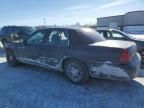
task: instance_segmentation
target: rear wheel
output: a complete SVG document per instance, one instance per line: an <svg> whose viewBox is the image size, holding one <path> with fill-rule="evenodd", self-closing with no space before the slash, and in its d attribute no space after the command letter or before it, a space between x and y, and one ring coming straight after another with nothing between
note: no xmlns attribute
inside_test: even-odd
<svg viewBox="0 0 144 108"><path fill-rule="evenodd" d="M8 65L11 66L16 66L18 63L15 56L13 52L8 50L7 52L6 50L6 56Z"/></svg>
<svg viewBox="0 0 144 108"><path fill-rule="evenodd" d="M73 60L69 60L71 61L66 62L64 68L64 73L68 80L69 80L73 83L78 84L84 84L87 80L88 82L89 76L89 74L88 69L85 64L79 61Z"/></svg>

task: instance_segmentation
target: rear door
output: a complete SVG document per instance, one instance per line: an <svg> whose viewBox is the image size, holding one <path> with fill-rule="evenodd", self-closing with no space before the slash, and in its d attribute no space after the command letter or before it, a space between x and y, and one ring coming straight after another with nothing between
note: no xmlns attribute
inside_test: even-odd
<svg viewBox="0 0 144 108"><path fill-rule="evenodd" d="M40 57L42 61L42 65L48 67L56 69L59 69L61 60L68 55L69 49L69 39L68 35L67 30L63 29L49 29L49 30L46 41L45 40L45 45L39 50L41 50L40 55Z"/></svg>

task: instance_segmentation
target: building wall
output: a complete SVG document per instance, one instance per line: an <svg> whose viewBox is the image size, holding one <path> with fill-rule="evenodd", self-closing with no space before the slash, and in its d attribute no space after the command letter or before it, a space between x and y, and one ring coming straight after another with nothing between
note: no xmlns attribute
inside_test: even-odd
<svg viewBox="0 0 144 108"><path fill-rule="evenodd" d="M125 26L123 29L123 31L129 33L134 34L132 33L138 34L136 33L140 34L144 34L144 26Z"/></svg>
<svg viewBox="0 0 144 108"><path fill-rule="evenodd" d="M144 25L144 11L137 11L135 12L131 12L127 13L124 17L124 26L131 26Z"/></svg>
<svg viewBox="0 0 144 108"><path fill-rule="evenodd" d="M108 17L98 18L97 20L97 24L98 28L105 27L111 27L110 25L115 23L116 25L117 23L117 28L115 29L119 28L124 31L127 32L143 32L144 34L144 11L135 11L133 12L128 12L127 14L123 15Z"/></svg>
<svg viewBox="0 0 144 108"><path fill-rule="evenodd" d="M97 20L97 25L100 26L104 26L102 27L107 26L109 26L110 22L113 23L117 23L118 27L119 26L123 25L124 21L123 20L123 15L120 15L118 16L107 17L99 18Z"/></svg>

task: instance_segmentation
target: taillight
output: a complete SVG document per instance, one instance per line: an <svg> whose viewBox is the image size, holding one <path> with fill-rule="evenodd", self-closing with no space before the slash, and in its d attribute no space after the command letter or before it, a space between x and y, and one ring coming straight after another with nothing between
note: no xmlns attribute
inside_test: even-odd
<svg viewBox="0 0 144 108"><path fill-rule="evenodd" d="M120 62L123 63L128 63L130 61L131 57L131 55L128 50L122 50L120 57Z"/></svg>

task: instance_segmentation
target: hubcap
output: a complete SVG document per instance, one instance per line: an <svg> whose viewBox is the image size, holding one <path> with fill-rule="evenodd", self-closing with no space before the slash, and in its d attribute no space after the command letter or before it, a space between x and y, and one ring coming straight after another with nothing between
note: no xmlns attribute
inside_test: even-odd
<svg viewBox="0 0 144 108"><path fill-rule="evenodd" d="M79 66L75 64L69 64L67 68L68 75L73 81L77 81L81 80L82 76L81 75L81 70Z"/></svg>

